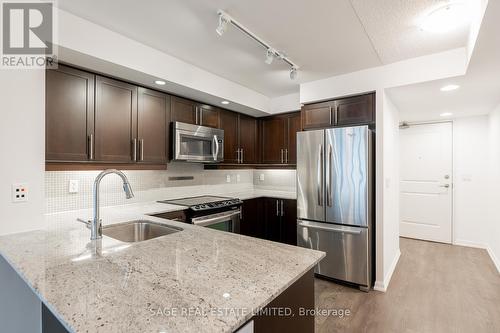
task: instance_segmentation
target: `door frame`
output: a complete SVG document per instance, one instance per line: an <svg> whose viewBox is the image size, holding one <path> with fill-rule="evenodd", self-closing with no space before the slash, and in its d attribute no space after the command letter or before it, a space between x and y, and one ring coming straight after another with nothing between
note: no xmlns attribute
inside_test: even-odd
<svg viewBox="0 0 500 333"><path fill-rule="evenodd" d="M452 164L451 169L451 189L452 189L451 193L452 197L451 204L451 245L456 245L455 224L455 206L456 208L455 199L456 198L455 191L455 165L456 167L455 158L455 145L454 118L449 120L424 121L408 122L401 122L399 128L400 131L405 129L400 128L404 124L409 126L428 125L447 123L450 123L451 127L451 152L452 156L451 161ZM401 208L401 203L399 200L399 204Z"/></svg>

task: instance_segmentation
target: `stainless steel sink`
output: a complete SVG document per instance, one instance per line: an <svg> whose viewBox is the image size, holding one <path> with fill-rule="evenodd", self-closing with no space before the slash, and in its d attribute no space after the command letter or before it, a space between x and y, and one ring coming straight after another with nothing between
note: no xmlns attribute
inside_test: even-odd
<svg viewBox="0 0 500 333"><path fill-rule="evenodd" d="M183 230L182 228L166 225L146 220L136 220L112 225L104 226L102 230L102 233L107 236L124 242L139 242L175 233Z"/></svg>

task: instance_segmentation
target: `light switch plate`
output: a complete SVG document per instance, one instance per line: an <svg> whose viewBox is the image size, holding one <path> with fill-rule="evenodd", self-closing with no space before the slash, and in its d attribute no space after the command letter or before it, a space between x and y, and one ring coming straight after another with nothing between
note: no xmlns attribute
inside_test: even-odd
<svg viewBox="0 0 500 333"><path fill-rule="evenodd" d="M68 192L71 194L74 194L79 192L79 180L69 180Z"/></svg>
<svg viewBox="0 0 500 333"><path fill-rule="evenodd" d="M12 202L16 203L21 202L27 202L28 200L28 185L25 183L14 183L16 184L12 184Z"/></svg>

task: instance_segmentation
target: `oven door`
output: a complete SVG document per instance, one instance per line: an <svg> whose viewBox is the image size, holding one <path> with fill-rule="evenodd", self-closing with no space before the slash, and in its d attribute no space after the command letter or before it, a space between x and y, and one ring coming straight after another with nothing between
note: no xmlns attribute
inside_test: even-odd
<svg viewBox="0 0 500 333"><path fill-rule="evenodd" d="M240 218L241 212L240 208L235 210L227 211L219 213L192 218L191 221L193 224L210 228L218 230L230 232L235 233L240 233Z"/></svg>
<svg viewBox="0 0 500 333"><path fill-rule="evenodd" d="M224 133L223 130L201 126L176 122L173 125L174 136L173 149L174 154L173 159L179 161L210 163L219 162L223 160Z"/></svg>

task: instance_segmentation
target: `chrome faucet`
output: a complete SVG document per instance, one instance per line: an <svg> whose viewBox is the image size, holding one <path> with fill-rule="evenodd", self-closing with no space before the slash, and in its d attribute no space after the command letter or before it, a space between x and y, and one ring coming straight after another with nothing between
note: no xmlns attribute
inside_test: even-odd
<svg viewBox="0 0 500 333"><path fill-rule="evenodd" d="M96 178L94 182L93 191L93 218L91 222L90 220L91 239L92 240L102 239L102 222L100 218L100 212L99 189L101 180L107 175L112 173L116 174L122 178L123 184L123 189L126 195L126 199L130 199L134 197L132 189L128 180L124 173L118 170L114 169L108 169L101 172Z"/></svg>

